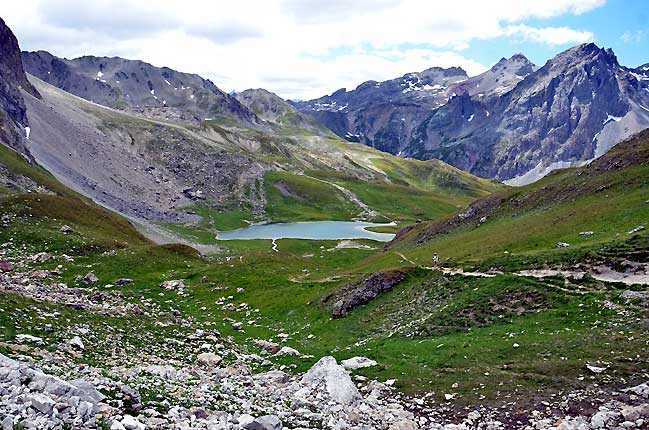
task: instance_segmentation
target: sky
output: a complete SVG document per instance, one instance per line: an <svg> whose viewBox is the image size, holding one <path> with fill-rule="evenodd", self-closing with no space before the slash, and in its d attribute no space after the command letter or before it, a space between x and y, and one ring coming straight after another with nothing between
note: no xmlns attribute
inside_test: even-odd
<svg viewBox="0 0 649 430"><path fill-rule="evenodd" d="M539 66L562 50L589 41L613 49L622 65L633 67L649 62L649 2L644 0L444 0L158 0L0 0L0 15L14 31L23 50L45 50L61 57L72 58L84 55L115 56L146 61L156 66L166 66L180 71L200 74L226 91L265 88L287 99L310 99L329 94L340 88L352 89L366 80L386 80L431 67L463 67L470 76L483 72L501 58L521 52Z"/></svg>

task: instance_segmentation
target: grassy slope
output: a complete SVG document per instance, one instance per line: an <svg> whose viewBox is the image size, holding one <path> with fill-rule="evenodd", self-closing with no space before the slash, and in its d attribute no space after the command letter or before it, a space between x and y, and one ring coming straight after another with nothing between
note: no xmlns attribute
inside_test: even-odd
<svg viewBox="0 0 649 430"><path fill-rule="evenodd" d="M265 176L265 190L267 201L266 211L268 217L274 221L340 220L348 220L359 216L359 208L346 198L341 191L330 185L308 177L284 172L268 172Z"/></svg>
<svg viewBox="0 0 649 430"><path fill-rule="evenodd" d="M317 136L309 130L275 124L275 135L267 135L259 131L236 128L233 124L212 122L205 125L221 132L224 136L236 129L236 133L259 142L257 149L249 154L262 160L283 165L286 172L270 172L265 175L265 190L268 203L266 217L273 220L286 221L298 221L332 219L337 220L348 220L359 216L359 208L333 186L288 172L304 171L306 175L332 182L353 192L361 201L380 214L374 221L397 220L401 226L419 219L435 219L450 214L460 206L464 206L476 198L503 189L502 185L470 175L437 160L422 161L399 158L362 145L350 143L333 136ZM243 223L226 223L219 220L233 217L222 212L210 217L223 227L242 227ZM294 195L283 195L275 185L281 181L295 190ZM240 215L236 209L232 214ZM318 140L314 147L313 139Z"/></svg>
<svg viewBox="0 0 649 430"><path fill-rule="evenodd" d="M62 251L73 249L108 249L125 247L129 244L150 244L127 220L112 212L100 207L61 184L48 172L38 166L28 164L22 156L0 145L0 163L7 169L15 174L29 178L54 194L4 194L0 200L0 211L4 214L11 214L11 224L15 231L13 239L43 250ZM59 231L65 223L74 229L74 234L65 235Z"/></svg>
<svg viewBox="0 0 649 430"><path fill-rule="evenodd" d="M340 359L362 354L378 360L382 366L361 372L381 379L396 378L401 389L431 391L435 399L442 400L445 393L459 393L458 403L480 403L487 399L507 399L549 394L565 388L609 381L610 375L625 376L646 368L647 333L637 325L647 310L642 303L623 303L618 295L623 286L607 285L591 280L566 284L563 279L532 280L504 274L488 279L450 276L415 268L405 283L341 320L330 320L330 310L318 300L361 271L408 265L393 252L383 253L365 249L331 250L337 242L278 240L279 253L270 252L270 241L228 241L226 254L208 259L167 247L157 247L130 237L135 233L115 227L110 220L86 226L74 212L88 214L86 206L73 206L73 212L51 213L49 202L39 197L30 196L29 203L8 208L20 215L5 229L0 230L0 240L27 243L36 252L42 250L64 251L77 257L70 263L59 259L38 265L47 268L65 265L60 281L76 286L75 278L92 269L100 279L98 288L123 276L135 279L134 284L111 288L133 304L149 301L163 310L177 309L200 327L217 329L254 352L252 338L272 338L281 331L292 335L287 344L317 357L332 353ZM111 318L48 304L35 325L34 303L9 294L0 296L0 308L10 310L0 317L2 340L12 341L16 333L31 333L45 338L49 346L63 339L79 322L92 326L94 335L87 340L88 350L79 360L100 366L114 347L113 333L119 333L125 350L146 346L166 357L192 361L192 356L181 350L170 350L164 338L186 336L190 329L159 326L148 317ZM184 279L190 287L187 297L157 287L164 279ZM82 246L82 242L104 244L108 232L124 240L115 253L104 254L101 247ZM230 311L215 303L216 298L232 295L235 306L245 302L259 313ZM586 362L610 367L603 375L590 375L585 369ZM65 221L85 236L64 235L57 231ZM298 370L304 370L314 361L284 358L273 361L298 364ZM224 317L246 322L244 332L235 332ZM138 332L124 329L134 323L145 328ZM65 318L47 317L58 310ZM416 257L417 248L402 247ZM623 211L635 201L624 199ZM45 323L52 323L56 330L46 331ZM486 235L485 247L495 238ZM247 323L250 318L258 321L254 326ZM13 205L11 196L2 202Z"/></svg>
<svg viewBox="0 0 649 430"><path fill-rule="evenodd" d="M15 175L29 178L36 183L41 185L47 189L53 192L64 195L74 195L76 194L62 185L47 171L37 166L27 163L23 156L10 149L4 145L0 143L0 162L7 170ZM9 194L9 190L3 190L1 194Z"/></svg>
<svg viewBox="0 0 649 430"><path fill-rule="evenodd" d="M645 225L649 219L649 133L644 132L637 140L620 145L589 167L561 170L536 183L520 188L509 189L487 199L484 204L477 204L477 215L449 230L445 228L446 220L424 224L403 235L393 247L415 261L423 263L429 261L433 252L438 252L442 258L450 258L449 264L490 266L495 265L502 268L550 264L554 261L569 261L584 257L613 242L622 242L629 238L628 231L640 225ZM555 248L557 242L569 243L570 247L559 250ZM488 217L483 225L475 220L481 216ZM592 236L580 236L583 231L594 231ZM627 162L632 163L622 169L616 168ZM492 202L501 202L494 209Z"/></svg>
<svg viewBox="0 0 649 430"><path fill-rule="evenodd" d="M490 212L484 225L467 224L418 246L418 233L430 234L435 225L421 225L389 252L360 249L331 250L336 242L279 240L279 253L271 253L269 241L227 242L226 254L205 260L182 248L152 246L120 218L71 195L53 196L5 196L2 211L16 214L8 228L0 230L0 241L25 244L24 252L50 251L75 255L74 263L60 258L35 266L52 269L63 264L63 275L55 280L81 287L74 279L91 269L100 277L99 289L121 277L134 278L135 284L112 288L133 304L150 301L163 310L177 309L199 327L214 328L258 353L251 345L254 338L271 338L281 331L291 334L288 344L317 357L332 353L339 359L362 354L378 360L382 366L362 373L382 379L397 378L399 387L407 391L428 390L439 400L449 391L462 396L457 403L481 403L485 399L520 400L520 396L545 395L561 390L648 371L646 356L649 337L639 324L647 313L646 302L624 302L619 295L624 286L603 284L589 279L579 283L559 279L531 280L506 274L487 279L445 275L415 268L405 283L341 320L330 320L330 310L318 300L358 273L410 265L396 253L427 265L434 250L456 263L483 266L495 264L508 269L583 258L586 253L620 254L647 247L646 232L627 242L626 231L647 219L647 164L596 173L583 169L562 171L533 186L505 191L497 197L511 203ZM191 355L164 347L167 337L185 338L191 330L159 326L147 316L112 318L53 305L40 305L8 293L0 296L0 338L12 342L17 332L43 336L51 349L80 323L92 326L94 332L80 361L101 365L115 346L113 333L120 333L123 348L134 351L146 344L149 350L165 351L162 356L192 361ZM448 213L458 204L498 187L472 179L456 193L436 193L446 184L417 162L396 161L390 165L388 176L401 179L390 194L368 189L355 181L329 174L326 180L339 183L378 205L405 217L418 215L419 207L428 197ZM317 181L306 181L300 191L314 197L314 203L335 205L325 210L346 211L342 203L335 203L334 188ZM259 313L232 312L215 303L215 298L232 295L235 306L245 302ZM184 279L190 287L187 297L157 287L164 279ZM585 370L586 362L610 367L603 375L592 375ZM314 360L272 359L306 369ZM224 317L246 322L245 332L235 332ZM301 216L317 207L312 204L297 209L291 216ZM65 222L78 232L64 236L59 230ZM554 249L559 239L573 244L569 249ZM580 238L578 231L595 230L594 237ZM30 175L38 175L29 166L18 165ZM276 207L288 211L292 208L285 201ZM407 182L413 196L404 196ZM639 157L647 145L638 145ZM127 330L137 324L142 330ZM419 197L423 187L429 194ZM64 318L51 317L59 311ZM574 189L574 195L560 191ZM55 330L45 329L50 322Z"/></svg>

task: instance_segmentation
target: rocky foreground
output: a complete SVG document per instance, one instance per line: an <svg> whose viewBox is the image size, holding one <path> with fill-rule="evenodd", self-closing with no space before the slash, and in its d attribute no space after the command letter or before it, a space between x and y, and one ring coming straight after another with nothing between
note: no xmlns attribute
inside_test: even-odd
<svg viewBox="0 0 649 430"><path fill-rule="evenodd" d="M338 362L331 355L320 358L305 374L295 374L295 364L284 364L283 357L311 358L282 343L290 335L278 333L273 339L252 339L253 346L243 345L179 311L168 312L147 298L131 304L118 289L103 287L92 271L72 281L76 286L60 282L60 275L76 258L26 250L12 254L8 243L0 252L0 293L11 298L0 312L16 319L15 333L0 345L0 380L0 425L2 430L29 429L98 429L124 430L165 429L233 429L258 430L297 429L413 430L506 429L649 429L649 384L634 385L611 375L605 386L592 383L587 391L568 391L536 401L517 399L538 406L525 414L516 402L463 408L454 406L454 394L445 394L446 402L440 402L432 393L406 395L393 388L395 380L375 381L354 373L377 362L361 356ZM189 287L180 280L168 280L159 285L160 291L172 290L184 298ZM216 304L242 310L241 320L251 320L256 313L247 306L236 306L222 298ZM92 323L75 317L82 314L111 319L108 327L98 320ZM344 294L343 303L357 302L356 283ZM33 268L41 263L61 262L55 270ZM130 285L134 280L123 278L112 281L115 285ZM608 370L590 365L586 370L594 375ZM22 309L11 306L21 300L30 305ZM233 328L241 331L242 322L232 321ZM69 235L71 229L63 225L61 232ZM147 320L156 321L153 327L145 325Z"/></svg>
<svg viewBox="0 0 649 430"><path fill-rule="evenodd" d="M28 362L15 360L0 354L0 422L3 430L22 429L108 428L112 430L177 429L243 429L250 430L307 429L381 429L398 430L431 429L507 429L511 428L575 430L602 429L646 429L649 423L649 385L643 384L615 393L601 391L589 393L573 393L517 422L501 422L497 418L502 412L480 408L471 412L460 422L450 424L435 407L424 406L424 399L406 398L395 392L388 382L369 381L357 376L356 384L343 366L339 365L333 357L323 357L305 375L293 376L277 369L255 374L243 362L220 367L221 359L211 352L199 355L195 366L179 368L169 365L148 365L126 368L116 368L106 372L87 366L78 369L76 379L68 381L41 371ZM591 414L570 416L566 413L587 396L610 398ZM143 401L140 392L153 389L164 394L154 401ZM366 360L359 359L346 362L347 368L365 364ZM174 399L185 398L184 402L175 403Z"/></svg>

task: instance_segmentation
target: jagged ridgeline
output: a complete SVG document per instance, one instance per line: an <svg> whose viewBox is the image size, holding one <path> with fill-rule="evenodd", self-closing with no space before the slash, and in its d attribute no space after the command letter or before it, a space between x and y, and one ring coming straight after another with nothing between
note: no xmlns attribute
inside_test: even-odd
<svg viewBox="0 0 649 430"><path fill-rule="evenodd" d="M294 103L299 110L312 115L338 135L351 141L357 141L394 154L421 159L436 158L481 177L495 178L519 185L535 181L553 169L583 164L603 154L614 145L649 126L649 67L630 68L620 65L613 52L590 43L566 50L550 60L542 67L537 67L520 54L501 60L485 73L469 78L461 68L435 68L383 82L367 81L351 91L341 90L316 100Z"/></svg>

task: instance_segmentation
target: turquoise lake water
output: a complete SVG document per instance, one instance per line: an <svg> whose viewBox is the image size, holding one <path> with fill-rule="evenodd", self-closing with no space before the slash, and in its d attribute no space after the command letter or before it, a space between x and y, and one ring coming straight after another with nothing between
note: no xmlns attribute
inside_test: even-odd
<svg viewBox="0 0 649 430"><path fill-rule="evenodd" d="M257 224L235 230L220 232L216 235L218 240L240 240L263 239L279 239L288 238L322 240L357 239L369 239L383 242L387 242L393 239L395 235L388 233L379 233L366 230L367 227L390 226L395 224L373 223L357 221L318 221L312 222L275 223Z"/></svg>

